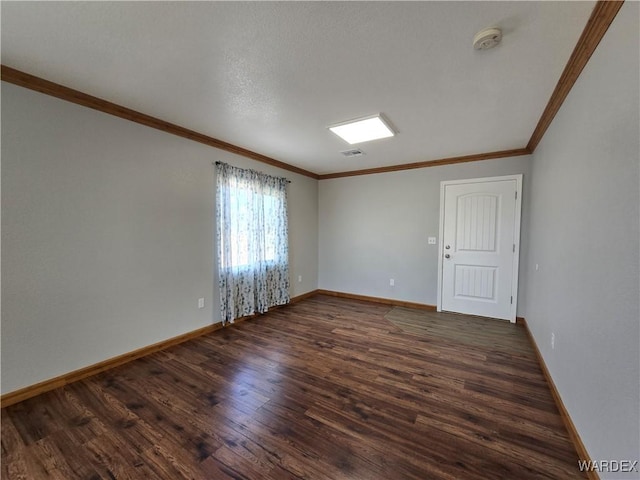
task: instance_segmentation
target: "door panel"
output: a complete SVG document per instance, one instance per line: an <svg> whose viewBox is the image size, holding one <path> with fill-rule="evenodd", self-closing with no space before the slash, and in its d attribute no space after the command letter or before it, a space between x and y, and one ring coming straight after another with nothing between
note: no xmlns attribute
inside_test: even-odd
<svg viewBox="0 0 640 480"><path fill-rule="evenodd" d="M456 249L459 251L496 251L496 233L499 199L498 195L482 195L470 194L461 196L457 199L458 205L457 225L456 230Z"/></svg>
<svg viewBox="0 0 640 480"><path fill-rule="evenodd" d="M496 280L497 268L469 265L455 265L454 278L454 298L465 298L496 302Z"/></svg>
<svg viewBox="0 0 640 480"><path fill-rule="evenodd" d="M512 306L513 298L516 231L516 209L519 204L516 200L518 182L514 179L508 179L444 185L443 232L441 310L512 320L516 318Z"/></svg>

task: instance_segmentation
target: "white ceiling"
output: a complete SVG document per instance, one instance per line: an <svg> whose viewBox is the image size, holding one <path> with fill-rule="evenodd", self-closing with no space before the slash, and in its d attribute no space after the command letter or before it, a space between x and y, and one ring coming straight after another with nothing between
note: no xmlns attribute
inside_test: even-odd
<svg viewBox="0 0 640 480"><path fill-rule="evenodd" d="M439 158L525 147L595 4L591 2L93 2L1 2L2 63L10 66L320 174L431 160ZM333 123L382 112L399 132L396 137L358 145L367 155L348 159L338 152L352 148L325 128ZM502 44L491 51L473 51L472 40L478 29L499 25L504 35Z"/></svg>

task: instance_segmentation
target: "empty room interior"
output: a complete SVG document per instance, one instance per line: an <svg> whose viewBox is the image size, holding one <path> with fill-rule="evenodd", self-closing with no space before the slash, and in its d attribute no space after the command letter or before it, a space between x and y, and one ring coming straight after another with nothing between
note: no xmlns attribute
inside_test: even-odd
<svg viewBox="0 0 640 480"><path fill-rule="evenodd" d="M634 1L500 2L1 2L1 323L2 479L572 479L639 479L640 472L640 4Z"/></svg>

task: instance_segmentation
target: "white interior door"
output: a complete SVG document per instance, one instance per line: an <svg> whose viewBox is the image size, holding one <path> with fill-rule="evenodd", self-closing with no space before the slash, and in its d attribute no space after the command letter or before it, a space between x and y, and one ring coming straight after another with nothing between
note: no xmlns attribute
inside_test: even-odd
<svg viewBox="0 0 640 480"><path fill-rule="evenodd" d="M441 182L441 209L439 299L438 310L448 311L503 319L515 322L516 311L521 195L522 176L499 177L451 182Z"/></svg>

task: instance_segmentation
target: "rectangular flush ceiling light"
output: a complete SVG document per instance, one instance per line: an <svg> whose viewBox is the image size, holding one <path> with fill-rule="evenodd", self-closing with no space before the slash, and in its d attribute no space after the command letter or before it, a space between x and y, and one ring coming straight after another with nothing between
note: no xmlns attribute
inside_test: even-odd
<svg viewBox="0 0 640 480"><path fill-rule="evenodd" d="M391 137L395 135L391 129L383 119L381 115L373 116L342 123L327 128L350 144L355 144L383 138Z"/></svg>

